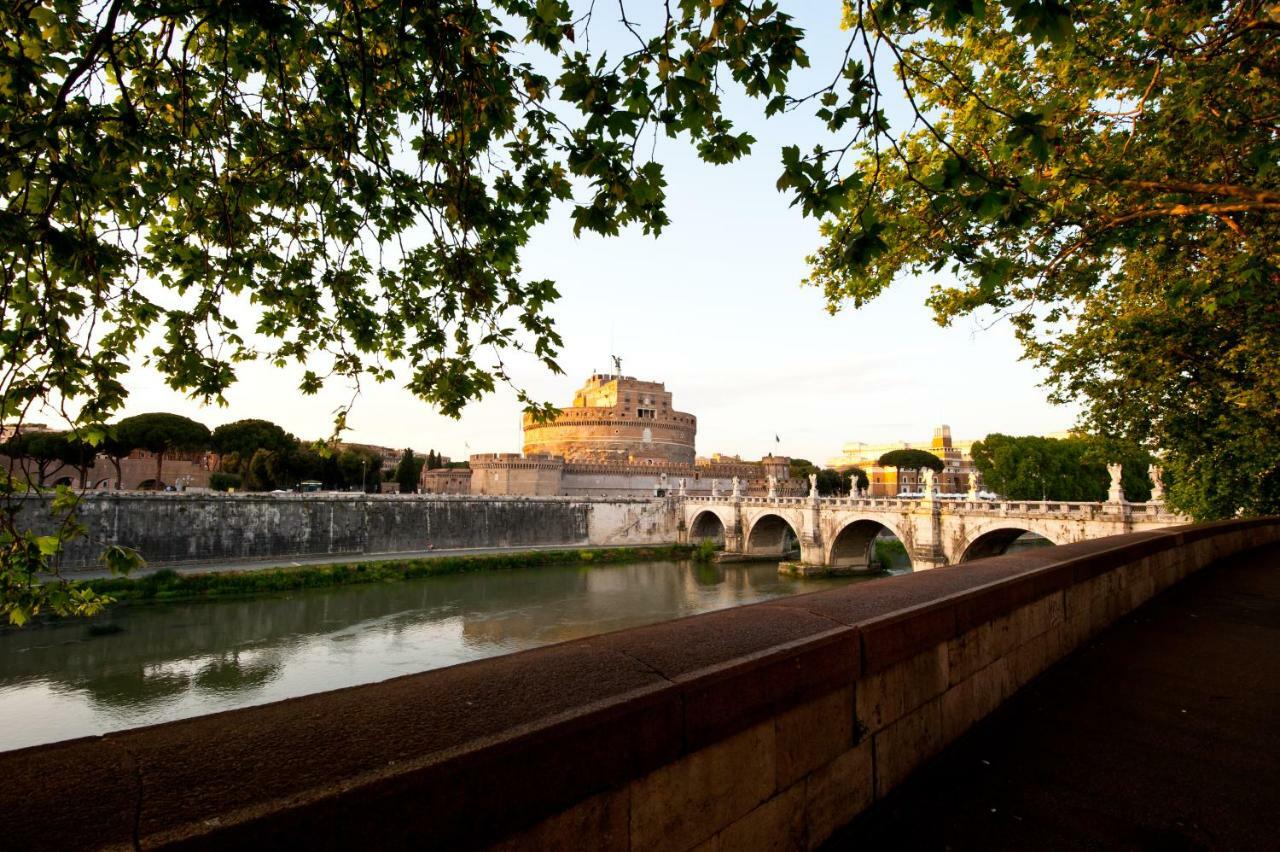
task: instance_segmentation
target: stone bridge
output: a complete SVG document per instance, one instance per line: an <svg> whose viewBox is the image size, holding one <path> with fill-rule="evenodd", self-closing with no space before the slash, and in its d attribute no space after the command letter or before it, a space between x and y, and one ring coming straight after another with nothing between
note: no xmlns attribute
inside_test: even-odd
<svg viewBox="0 0 1280 852"><path fill-rule="evenodd" d="M724 544L726 554L781 558L799 547L800 572L867 569L876 537L888 531L904 544L913 568L918 570L999 555L1025 533L1034 533L1057 545L1131 532L1141 532L1186 523L1187 519L1166 511L1163 503L1023 501L927 498L752 497L726 495L681 497L682 539L694 543L709 538Z"/></svg>

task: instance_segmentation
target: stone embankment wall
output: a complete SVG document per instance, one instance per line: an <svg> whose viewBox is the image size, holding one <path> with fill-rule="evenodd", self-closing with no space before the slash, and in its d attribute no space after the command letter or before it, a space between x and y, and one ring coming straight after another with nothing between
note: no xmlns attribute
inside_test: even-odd
<svg viewBox="0 0 1280 852"><path fill-rule="evenodd" d="M62 567L70 571L94 567L103 545L122 544L138 549L152 566L327 556L341 557L460 548L515 548L554 545L606 546L675 543L679 516L670 501L616 499L603 501L563 498L532 499L374 495L263 495L97 494L84 497L79 510L80 521L89 529L89 537L73 542L63 556ZM47 502L31 497L22 511L27 523L42 529L48 526Z"/></svg>
<svg viewBox="0 0 1280 852"><path fill-rule="evenodd" d="M1265 519L1176 528L1046 548L637 628L353 688L135 730L0 754L0 812L6 813L5 841L16 848L136 847L469 848L727 849L815 847L1052 663L1160 591L1221 558L1280 540L1280 519Z"/></svg>

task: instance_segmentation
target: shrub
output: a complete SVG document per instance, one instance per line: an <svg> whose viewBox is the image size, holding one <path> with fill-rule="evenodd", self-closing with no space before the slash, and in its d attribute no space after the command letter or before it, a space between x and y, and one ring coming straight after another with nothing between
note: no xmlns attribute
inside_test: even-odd
<svg viewBox="0 0 1280 852"><path fill-rule="evenodd" d="M563 565L687 558L693 548L683 545L638 548L612 548L595 551L581 550L555 550L317 565L294 568L268 568L244 572L182 574L168 568L140 578L115 578L92 581L94 590L110 595L120 601L140 602L285 592L299 589L393 581L493 569L528 569L546 565Z"/></svg>
<svg viewBox="0 0 1280 852"><path fill-rule="evenodd" d="M242 481L240 475L218 471L210 474L210 486L213 490L226 492L231 489L240 489Z"/></svg>
<svg viewBox="0 0 1280 852"><path fill-rule="evenodd" d="M703 538L695 547L691 555L694 561L703 563L710 562L718 548L718 546L714 540L707 538Z"/></svg>
<svg viewBox="0 0 1280 852"><path fill-rule="evenodd" d="M906 556L906 547L900 540L877 538L875 542L875 554L874 558L879 564L882 569L889 569L893 564L895 556Z"/></svg>

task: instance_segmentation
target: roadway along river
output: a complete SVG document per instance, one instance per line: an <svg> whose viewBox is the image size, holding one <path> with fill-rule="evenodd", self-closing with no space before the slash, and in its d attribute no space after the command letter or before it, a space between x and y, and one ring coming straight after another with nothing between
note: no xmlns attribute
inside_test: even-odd
<svg viewBox="0 0 1280 852"><path fill-rule="evenodd" d="M805 580L779 577L773 563L743 563L713 566L682 562L648 562L618 565L541 567L535 570L496 570L377 585L340 587L249 599L120 608L92 622L70 621L0 632L0 751L188 717L394 677L595 634L852 582L850 578Z"/></svg>

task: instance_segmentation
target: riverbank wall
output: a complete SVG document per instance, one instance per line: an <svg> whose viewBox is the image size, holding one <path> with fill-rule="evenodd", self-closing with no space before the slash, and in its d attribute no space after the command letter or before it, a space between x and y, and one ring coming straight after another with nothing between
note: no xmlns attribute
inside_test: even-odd
<svg viewBox="0 0 1280 852"><path fill-rule="evenodd" d="M71 572L98 567L98 555L107 545L124 545L138 550L152 567L332 556L345 559L371 555L477 548L515 549L544 546L634 546L676 543L680 515L668 499L630 499L451 497L436 495L374 495L354 494L258 495L103 493L84 496L76 513L89 534L69 543L60 557L60 567ZM48 498L22 497L21 524L48 533L53 526Z"/></svg>
<svg viewBox="0 0 1280 852"><path fill-rule="evenodd" d="M914 771L1048 667L1163 590L1219 560L1280 541L1280 518L1170 528L1039 549L680 619L355 687L128 731L0 754L0 808L8 815L5 840L15 848L313 848L692 849L812 848L906 781Z"/></svg>

